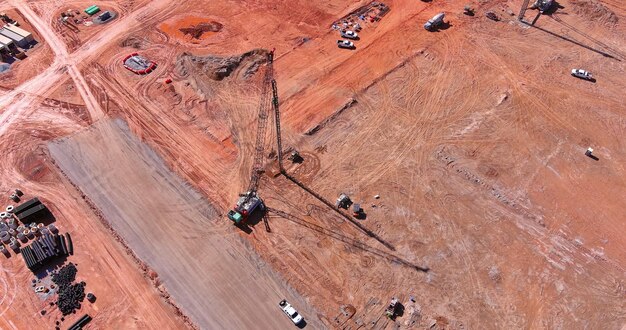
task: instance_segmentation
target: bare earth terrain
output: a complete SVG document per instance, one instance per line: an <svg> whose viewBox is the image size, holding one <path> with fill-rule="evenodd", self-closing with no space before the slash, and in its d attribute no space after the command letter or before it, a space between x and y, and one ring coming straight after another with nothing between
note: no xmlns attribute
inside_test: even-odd
<svg viewBox="0 0 626 330"><path fill-rule="evenodd" d="M291 322L285 317L268 318L263 316L275 314L277 301L290 291L241 239L227 227L223 226L223 220L199 194L169 171L158 156L130 134L128 127L121 120L113 121L101 121L85 131L50 145L50 151L58 165L97 206L116 232L120 233L130 248L159 274L159 279L172 296L201 328L286 328ZM315 327L321 327L311 316L308 322ZM297 298L291 294L288 299L295 303ZM86 151L85 145L91 146ZM302 306L305 301L298 301Z"/></svg>
<svg viewBox="0 0 626 330"><path fill-rule="evenodd" d="M542 15L529 8L521 21L517 20L522 0L492 0L472 2L475 16L461 14L466 1L388 1L390 11L377 21L364 21L354 50L337 49L338 32L331 29L333 23L370 2L322 1L153 1L103 1L102 8L113 8L121 14L111 23L78 33L67 33L57 25L61 6L83 9L92 4L82 1L8 1L0 6L5 11L19 11L37 33L45 61L30 57L19 63L20 77L0 79L0 144L2 151L0 190L7 197L15 187L42 199L56 216L58 228L72 232L76 253L67 259L78 264L78 276L99 299L62 322L63 329L87 312L95 318L87 328L203 328L288 329L292 326L276 304L285 297L302 313L311 329L624 329L626 325L626 119L626 6L616 0L564 0ZM342 191L365 209L365 220L341 216L284 175L277 175L276 140L272 113L265 142L266 169L258 191L269 208L267 229L261 221L247 233L233 226L225 215L250 181L262 78L267 69L266 53L275 48L274 70L281 112L283 150L298 150L305 160L300 164L285 161L286 171L297 183L333 202ZM32 291L29 272L20 256L0 257L0 329L52 328L61 315ZM159 64L154 72L139 76L123 68L122 59L133 52ZM386 319L383 311L393 296L404 304L404 313L395 320ZM429 33L421 25L438 12L446 12L446 26ZM570 76L573 67L592 71L595 83ZM484 17L489 10L497 15L497 22ZM583 154L591 146L597 161Z"/></svg>

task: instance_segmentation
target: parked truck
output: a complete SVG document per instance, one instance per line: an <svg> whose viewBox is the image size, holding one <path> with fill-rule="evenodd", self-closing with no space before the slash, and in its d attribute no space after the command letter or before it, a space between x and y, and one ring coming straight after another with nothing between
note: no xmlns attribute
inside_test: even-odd
<svg viewBox="0 0 626 330"><path fill-rule="evenodd" d="M279 302L279 305L285 314L290 318L292 322L296 325L300 324L304 320L302 316L297 312L293 306L284 299L283 300Z"/></svg>
<svg viewBox="0 0 626 330"><path fill-rule="evenodd" d="M424 24L424 28L429 31L433 31L434 30L438 27L444 22L445 14L443 13L439 13L433 17Z"/></svg>

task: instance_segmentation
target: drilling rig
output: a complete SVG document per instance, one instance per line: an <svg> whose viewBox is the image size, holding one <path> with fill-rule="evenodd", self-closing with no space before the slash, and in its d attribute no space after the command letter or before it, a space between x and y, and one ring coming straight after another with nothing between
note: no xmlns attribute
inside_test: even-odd
<svg viewBox="0 0 626 330"><path fill-rule="evenodd" d="M269 113L269 109L272 108L276 111L276 120L279 120L278 115L278 98L277 94L276 83L273 77L273 61L274 51L268 52L267 65L262 84L261 95L261 99L259 108L254 158L252 168L251 179L246 192L239 195L239 199L233 209L228 212L228 218L236 225L242 225L249 216L258 209L264 212L265 208L264 203L257 193L260 178L264 170L264 157L266 130ZM282 151L278 150L279 158L282 158Z"/></svg>

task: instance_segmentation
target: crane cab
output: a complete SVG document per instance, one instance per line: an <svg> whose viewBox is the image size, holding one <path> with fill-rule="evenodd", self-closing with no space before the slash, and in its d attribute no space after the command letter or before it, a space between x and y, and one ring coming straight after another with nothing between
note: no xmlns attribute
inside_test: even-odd
<svg viewBox="0 0 626 330"><path fill-rule="evenodd" d="M242 222L257 209L264 210L265 206L263 202L259 196L253 191L249 191L244 194L240 195L237 203L233 209L228 212L228 218L236 224L240 224Z"/></svg>

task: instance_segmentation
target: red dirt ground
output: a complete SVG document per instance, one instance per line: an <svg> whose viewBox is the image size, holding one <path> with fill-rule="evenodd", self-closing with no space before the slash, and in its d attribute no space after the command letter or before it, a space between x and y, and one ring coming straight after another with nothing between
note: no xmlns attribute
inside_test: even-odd
<svg viewBox="0 0 626 330"><path fill-rule="evenodd" d="M201 192L221 216L215 226L230 236L239 235L315 309L325 328L445 328L622 329L626 324L626 275L625 207L622 196L626 196L626 108L624 104L626 50L623 3L613 0L563 0L552 14L538 17L532 28L515 20L522 0L474 2L476 17L462 15L463 1L388 1L391 11L378 22L365 24L354 51L337 49L331 23L368 2L312 1L270 2L187 1L183 3L157 0L132 8L72 52L71 58L56 50L57 63L22 88L30 93L7 92L0 96L0 143L7 156L2 166L1 192L18 186L45 199L60 214L59 227L69 228L77 236L79 273L102 299L96 302L94 326L180 327L184 322L150 285L156 274L141 270L77 189L50 163L46 142L78 133L99 119L123 117L135 135L154 149L172 171ZM368 217L353 225L282 176L263 175L260 193L270 208L268 233L261 222L248 235L231 226L224 215L249 182L263 64L253 77L232 76L216 82L194 68L182 75L176 64L183 51L198 55L236 56L257 48L276 49L275 72L279 93L284 148L300 150L305 162L285 166L291 175L332 202L343 191L363 206ZM27 321L37 328L50 328L55 316L25 318L20 315L36 315L43 304L28 288L28 273L18 257L0 261L4 273L0 278L11 287L0 328L23 328ZM198 44L182 42L175 29L160 29L166 24L204 16L223 25L224 29ZM121 57L136 51L160 64L147 76L135 76L120 65ZM392 322L383 316L384 307L394 295L405 305L405 314ZM436 32L426 32L421 25L438 12L445 12L449 26ZM568 74L573 67L592 71L597 82L581 81ZM275 151L275 138L268 132L266 152ZM113 303L118 296L130 302L128 311ZM583 155L588 146L594 148L597 161ZM485 12L494 11L502 21L487 20ZM532 22L538 12L528 9L525 19ZM56 44L52 33L42 33L50 44ZM51 2L33 2L32 7L50 6ZM268 169L277 166L268 154ZM81 145L92 153L96 145ZM184 303L172 300L184 312ZM270 317L283 317L278 309Z"/></svg>

